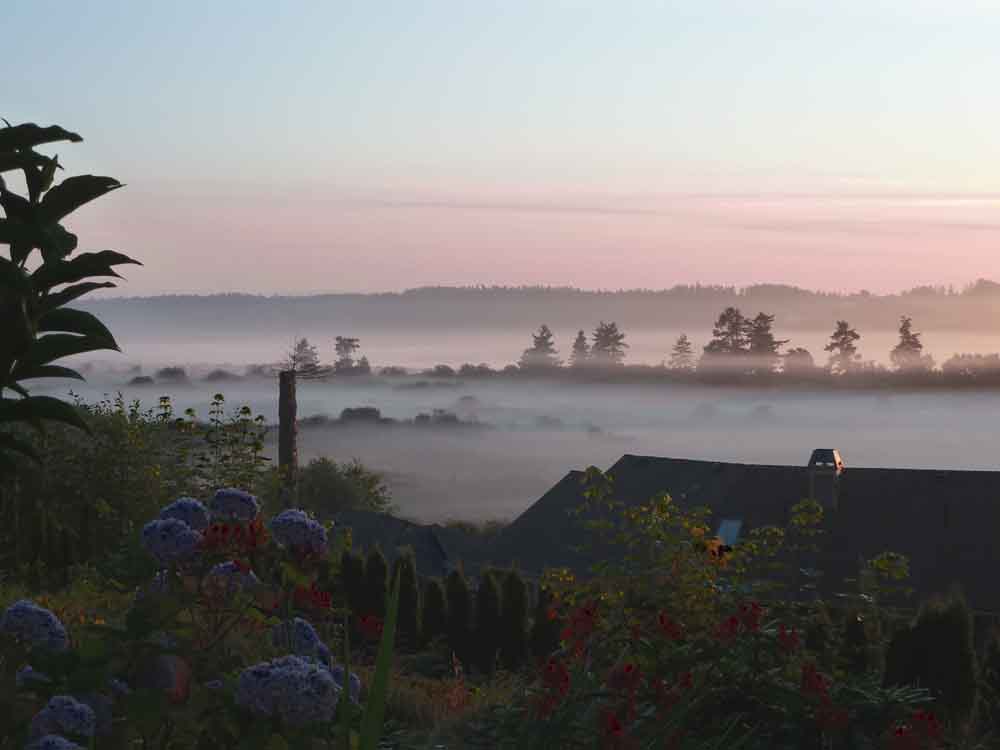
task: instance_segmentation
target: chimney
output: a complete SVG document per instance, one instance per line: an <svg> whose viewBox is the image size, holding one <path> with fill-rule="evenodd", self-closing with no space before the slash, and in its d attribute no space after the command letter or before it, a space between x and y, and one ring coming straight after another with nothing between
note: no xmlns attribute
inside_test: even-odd
<svg viewBox="0 0 1000 750"><path fill-rule="evenodd" d="M809 485L809 498L818 501L826 511L837 510L838 502L840 478L845 469L842 459L838 450L834 449L817 449L812 452L808 465Z"/></svg>

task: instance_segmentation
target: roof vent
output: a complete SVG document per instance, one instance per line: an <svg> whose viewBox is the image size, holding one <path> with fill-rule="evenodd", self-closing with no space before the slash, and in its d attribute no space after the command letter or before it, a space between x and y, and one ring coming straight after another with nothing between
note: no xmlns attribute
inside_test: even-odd
<svg viewBox="0 0 1000 750"><path fill-rule="evenodd" d="M846 468L838 450L834 449L817 449L812 452L808 465L809 485L809 498L818 501L825 510L836 510L838 505L840 478Z"/></svg>

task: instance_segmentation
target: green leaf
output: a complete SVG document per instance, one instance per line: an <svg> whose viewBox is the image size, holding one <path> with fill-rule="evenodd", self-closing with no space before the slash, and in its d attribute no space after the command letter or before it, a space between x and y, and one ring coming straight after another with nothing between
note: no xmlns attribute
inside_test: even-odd
<svg viewBox="0 0 1000 750"><path fill-rule="evenodd" d="M368 703L362 723L360 750L376 750L382 732L388 687L389 676L395 640L398 610L401 576L397 576L387 604L387 613L382 638L376 660L375 672L370 691Z"/></svg>
<svg viewBox="0 0 1000 750"><path fill-rule="evenodd" d="M44 312L38 321L37 332L44 332L60 331L92 337L96 339L106 339L114 350L119 350L114 338L108 328L94 315L85 311L62 307Z"/></svg>
<svg viewBox="0 0 1000 750"><path fill-rule="evenodd" d="M115 288L115 284L111 282L86 282L68 286L59 292L51 293L41 299L41 308L44 310L51 310L66 304L97 289L108 288Z"/></svg>
<svg viewBox="0 0 1000 750"><path fill-rule="evenodd" d="M40 227L36 243L41 250L43 258L46 264L58 262L62 260L76 249L78 242L77 236L67 230L59 224L48 224Z"/></svg>
<svg viewBox="0 0 1000 750"><path fill-rule="evenodd" d="M84 381L85 379L82 375L73 369L55 365L41 365L31 368L27 368L22 371L19 367L16 371L16 376L18 380L23 380L43 378L59 378L74 379Z"/></svg>
<svg viewBox="0 0 1000 750"><path fill-rule="evenodd" d="M83 140L80 135L57 126L42 127L32 123L26 123L15 126L10 126L0 129L0 152L11 151L15 149L28 149L43 144L61 141L79 142Z"/></svg>
<svg viewBox="0 0 1000 750"><path fill-rule="evenodd" d="M86 352L104 350L117 350L117 346L112 342L87 336L77 336L72 334L56 333L51 333L45 336L37 338L31 345L26 354L19 358L13 372L14 379L22 379L18 376L19 371L50 363L56 359Z"/></svg>
<svg viewBox="0 0 1000 750"><path fill-rule="evenodd" d="M30 276L18 265L5 258L0 258L0 286L14 291L21 294L30 294L33 288L31 282Z"/></svg>
<svg viewBox="0 0 1000 750"><path fill-rule="evenodd" d="M41 420L47 420L59 422L74 426L90 434L90 428L77 408L66 402L50 396L30 396L22 399L0 399L0 423L11 421L26 421L36 424Z"/></svg>
<svg viewBox="0 0 1000 750"><path fill-rule="evenodd" d="M41 221L47 223L59 221L78 208L99 197L123 186L118 180L108 177L89 175L80 175L68 178L47 192L38 208L38 216Z"/></svg>
<svg viewBox="0 0 1000 750"><path fill-rule="evenodd" d="M24 440L5 432L0 432L0 450L5 450L19 453L35 461L36 463L40 463L41 459L38 453L31 444Z"/></svg>
<svg viewBox="0 0 1000 750"><path fill-rule="evenodd" d="M32 276L32 280L37 289L46 290L58 285L74 283L95 276L122 277L111 268L115 265L128 264L142 265L139 262L123 254L112 251L82 253L70 260L47 263L38 268Z"/></svg>

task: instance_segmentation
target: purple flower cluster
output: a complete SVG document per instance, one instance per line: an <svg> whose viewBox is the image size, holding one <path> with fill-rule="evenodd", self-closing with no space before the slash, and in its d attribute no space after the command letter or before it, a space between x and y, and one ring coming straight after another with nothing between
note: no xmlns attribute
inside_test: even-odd
<svg viewBox="0 0 1000 750"><path fill-rule="evenodd" d="M218 591L231 595L240 592L257 585L260 581L252 570L243 570L234 561L218 563L205 575L204 586L214 592Z"/></svg>
<svg viewBox="0 0 1000 750"><path fill-rule="evenodd" d="M325 554L327 550L327 532L323 525L303 511L298 509L286 509L274 517L270 523L270 530L275 539L284 547L297 549L320 555Z"/></svg>
<svg viewBox="0 0 1000 750"><path fill-rule="evenodd" d="M58 695L52 697L46 706L33 717L30 727L30 734L32 738L39 738L47 735L68 734L90 737L94 736L96 728L96 714L90 706L67 695Z"/></svg>
<svg viewBox="0 0 1000 750"><path fill-rule="evenodd" d="M329 669L297 656L291 655L261 663L244 670L240 675L235 696L236 704L259 715L277 717L292 726L329 722L334 719L340 690Z"/></svg>
<svg viewBox="0 0 1000 750"><path fill-rule="evenodd" d="M208 528L210 521L208 509L198 500L190 497L181 497L163 508L160 513L160 519L164 520L172 518L182 521L195 531L201 532Z"/></svg>
<svg viewBox="0 0 1000 750"><path fill-rule="evenodd" d="M189 560L196 555L201 538L201 534L194 530L183 521L175 518L153 520L145 525L142 532L142 543L147 552L160 564L165 566Z"/></svg>
<svg viewBox="0 0 1000 750"><path fill-rule="evenodd" d="M303 618L296 617L292 620L279 623L272 628L272 641L275 646L287 648L291 653L303 658L318 660L321 664L329 666L332 659L332 655L328 647L321 639L311 624Z"/></svg>
<svg viewBox="0 0 1000 750"><path fill-rule="evenodd" d="M209 505L210 512L213 520L248 523L254 520L260 512L260 506L256 497L248 492L232 488L224 488L216 491Z"/></svg>
<svg viewBox="0 0 1000 750"><path fill-rule="evenodd" d="M68 740L62 736L50 734L44 736L25 746L25 750L84 750L81 746Z"/></svg>
<svg viewBox="0 0 1000 750"><path fill-rule="evenodd" d="M13 636L20 641L28 643L33 647L38 647L58 652L65 651L69 646L68 635L61 621L50 611L35 604L28 600L18 600L6 609L0 619L0 631Z"/></svg>
<svg viewBox="0 0 1000 750"><path fill-rule="evenodd" d="M359 703L360 698L361 684L360 678L353 672L348 675L349 693L350 700L356 704ZM331 674L334 680L342 690L344 687L344 677L345 671L343 666L339 665L334 665L331 669Z"/></svg>

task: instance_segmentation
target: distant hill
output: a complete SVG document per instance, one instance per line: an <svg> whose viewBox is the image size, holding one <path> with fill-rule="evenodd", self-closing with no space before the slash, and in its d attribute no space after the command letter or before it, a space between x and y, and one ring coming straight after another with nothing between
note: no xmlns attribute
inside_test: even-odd
<svg viewBox="0 0 1000 750"><path fill-rule="evenodd" d="M298 327L337 325L337 329L354 333L379 330L478 329L531 329L544 322L554 327L579 327L589 330L600 320L616 321L624 328L688 327L707 330L723 308L732 304L750 315L762 311L777 315L782 330L823 330L832 327L837 319L846 319L860 330L895 330L900 315L911 315L918 329L984 331L997 330L997 310L1000 305L1000 284L983 279L960 290L924 286L888 296L864 292L841 294L811 291L785 285L767 284L741 288L717 286L678 286L664 290L589 291L570 288L536 287L424 287L398 293L313 295L300 297L235 294L107 298L81 304L100 315L116 330L134 330L139 326L151 333L187 332L192 330L282 332Z"/></svg>

